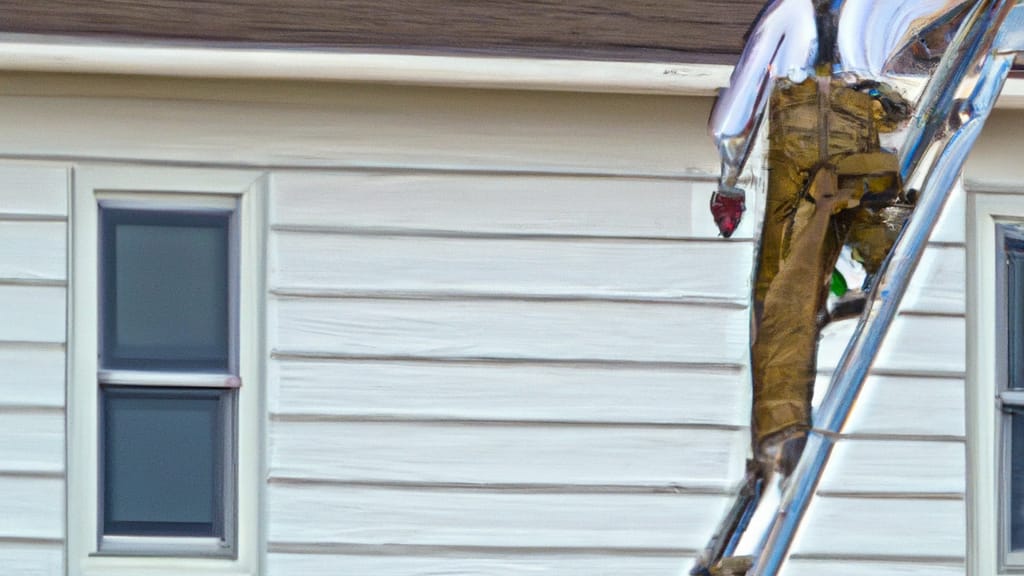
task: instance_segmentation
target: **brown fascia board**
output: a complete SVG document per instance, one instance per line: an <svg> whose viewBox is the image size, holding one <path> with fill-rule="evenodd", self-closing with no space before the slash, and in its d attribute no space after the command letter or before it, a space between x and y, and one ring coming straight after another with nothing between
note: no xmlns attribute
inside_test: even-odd
<svg viewBox="0 0 1024 576"><path fill-rule="evenodd" d="M113 41L344 50L348 51L525 56L577 59L709 63L733 63L743 44L745 35L763 0L512 0L503 2L482 2L478 0L438 0L430 3L393 0L231 0L48 0L44 2L0 0L0 32Z"/></svg>
<svg viewBox="0 0 1024 576"><path fill-rule="evenodd" d="M484 3L478 0L438 0L428 3L391 0L220 0L49 0L42 2L0 0L0 33L61 37L65 40L230 47L249 47L443 55L472 55L707 64L734 64L745 37L764 0L510 0ZM1019 57L1016 68L1024 73L1024 57Z"/></svg>

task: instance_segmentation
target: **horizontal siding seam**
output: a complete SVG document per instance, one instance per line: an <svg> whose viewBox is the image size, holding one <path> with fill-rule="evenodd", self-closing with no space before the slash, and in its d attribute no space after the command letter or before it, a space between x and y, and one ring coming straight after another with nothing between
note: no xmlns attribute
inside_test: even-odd
<svg viewBox="0 0 1024 576"><path fill-rule="evenodd" d="M826 434L837 441L848 440L865 440L885 442L924 442L947 443L957 443L962 444L966 443L966 439L965 435L923 434L881 433L874 433L859 432L855 433Z"/></svg>
<svg viewBox="0 0 1024 576"><path fill-rule="evenodd" d="M343 172L413 174L453 174L509 176L550 176L575 178L580 177L610 179L632 179L689 182L716 182L719 175L710 173L669 170L654 172L602 172L590 170L525 168L519 169L490 166L480 167L445 165L411 165L399 166L367 164L342 163L329 159L323 164L298 166L291 164L228 162L211 160L205 161L162 159L156 162L165 167L182 168L213 168L268 171L277 172ZM0 161L23 162L93 163L123 166L153 166L155 160L151 158L126 158L122 156L87 156L80 154L7 154L0 155Z"/></svg>
<svg viewBox="0 0 1024 576"><path fill-rule="evenodd" d="M297 223L277 222L269 226L270 232L297 234L316 234L346 236L382 236L496 240L588 241L620 241L682 243L705 243L754 244L754 239L750 237L692 236L673 236L669 235L647 236L634 236L591 234L528 233L475 231L444 229L393 227L373 227L317 225ZM928 241L925 247L937 250L965 250L966 242L952 241Z"/></svg>
<svg viewBox="0 0 1024 576"><path fill-rule="evenodd" d="M334 555L385 556L461 556L467 554L506 556L511 554L532 555L590 555L613 556L657 556L685 557L697 555L697 550L686 548L652 548L570 547L548 547L449 545L377 544L362 544L303 542L287 542L269 541L266 550L271 553Z"/></svg>
<svg viewBox="0 0 1024 576"><path fill-rule="evenodd" d="M66 347L66 341L32 340L6 340L0 339L0 348L9 347L35 347L58 348L62 350Z"/></svg>
<svg viewBox="0 0 1024 576"><path fill-rule="evenodd" d="M271 288L269 294L281 300L347 299L421 301L425 300L451 302L523 302L566 303L589 302L664 305L686 307L712 308L726 310L745 310L748 306L746 300L702 297L609 296L589 295L558 295L527 293L499 293L444 291L422 291L378 290L374 291L356 290L340 290L317 288Z"/></svg>
<svg viewBox="0 0 1024 576"><path fill-rule="evenodd" d="M789 556L789 560L829 561L842 562L904 563L938 564L960 566L964 561L964 556L931 556L868 554L838 554L816 553L795 553Z"/></svg>
<svg viewBox="0 0 1024 576"><path fill-rule="evenodd" d="M365 237L434 238L438 239L544 241L555 242L612 242L635 243L698 244L724 243L729 244L754 244L751 238L726 238L702 236L634 236L591 234L528 233L474 231L442 229L391 227L384 228L370 227L332 226L293 224L274 224L269 227L272 232L280 234L299 234Z"/></svg>
<svg viewBox="0 0 1024 576"><path fill-rule="evenodd" d="M300 361L373 362L466 364L555 366L569 366L634 369L675 369L699 372L738 373L746 369L746 364L661 361L606 360L602 359L561 359L506 357L421 356L405 355L367 355L274 349L270 353L271 359L278 360Z"/></svg>
<svg viewBox="0 0 1024 576"><path fill-rule="evenodd" d="M869 373L869 376L879 376L918 379L956 379L963 380L966 376L965 371L959 370L932 370L910 369L888 368L872 368ZM822 376L826 376L831 375L835 370L831 368L822 368L817 370L817 375Z"/></svg>
<svg viewBox="0 0 1024 576"><path fill-rule="evenodd" d="M646 495L711 496L727 497L736 493L732 486L668 484L591 484L514 483L434 482L367 480L338 480L326 478L317 478L286 476L274 476L272 469L266 484L273 485L374 489L425 492L466 492L504 494L550 494L571 495L594 494Z"/></svg>
<svg viewBox="0 0 1024 576"><path fill-rule="evenodd" d="M409 424L442 427L554 427L577 428L621 428L732 431L746 430L747 426L713 423L683 422L623 421L553 420L533 419L529 420L517 419L431 417L391 415L357 415L299 412L272 412L269 416L270 422L293 423L361 423L384 424Z"/></svg>
<svg viewBox="0 0 1024 576"><path fill-rule="evenodd" d="M65 409L63 405L42 405L16 404L0 403L0 414L37 414L64 415Z"/></svg>
<svg viewBox="0 0 1024 576"><path fill-rule="evenodd" d="M66 347L66 343L64 342L41 341L27 340L6 340L0 339L0 348L44 348L55 349L63 351Z"/></svg>
<svg viewBox="0 0 1024 576"><path fill-rule="evenodd" d="M0 477L7 478L47 479L65 479L66 475L63 470L14 470L0 469Z"/></svg>
<svg viewBox="0 0 1024 576"><path fill-rule="evenodd" d="M0 222L67 222L68 218L65 214L49 213L20 213L0 212Z"/></svg>
<svg viewBox="0 0 1024 576"><path fill-rule="evenodd" d="M1020 195L1021 191L1019 184L997 184L968 177L965 177L964 184L965 193L969 196L982 195Z"/></svg>
<svg viewBox="0 0 1024 576"><path fill-rule="evenodd" d="M965 492L918 492L896 491L891 492L865 491L820 490L815 493L815 497L830 498L854 499L895 500L917 500L960 501L965 499Z"/></svg>
<svg viewBox="0 0 1024 576"><path fill-rule="evenodd" d="M965 370L929 370L907 369L872 369L870 375L913 378L923 378L959 379L963 380L966 376Z"/></svg>
<svg viewBox="0 0 1024 576"><path fill-rule="evenodd" d="M440 175L496 176L510 178L521 177L525 178L540 177L569 179L586 178L618 180L663 181L717 183L720 175L689 170L672 174L658 173L631 173L588 171L566 171L555 169L526 169L508 168L504 169L461 167L395 166L384 166L347 164L335 167L323 166L267 165L280 173L322 175L330 172L357 173L369 175L411 174Z"/></svg>
<svg viewBox="0 0 1024 576"><path fill-rule="evenodd" d="M926 248L947 249L965 249L966 245L965 241L951 241L929 240L926 244Z"/></svg>
<svg viewBox="0 0 1024 576"><path fill-rule="evenodd" d="M39 287L67 287L68 282L64 279L50 278L0 278L0 286L16 286Z"/></svg>
<svg viewBox="0 0 1024 576"><path fill-rule="evenodd" d="M958 312L934 310L929 309L925 307L906 310L900 310L898 314L900 316L927 317L948 318L956 318L961 319L966 317L966 312Z"/></svg>
<svg viewBox="0 0 1024 576"><path fill-rule="evenodd" d="M63 546L65 541L63 538L28 537L0 535L0 545L7 544L41 546Z"/></svg>
<svg viewBox="0 0 1024 576"><path fill-rule="evenodd" d="M616 172L587 169L545 168L538 167L522 168L487 166L443 165L396 165L347 163L343 164L316 166L304 166L267 164L264 168L284 173L317 173L334 172L389 175L393 174L412 175L446 175L493 176L505 178L516 178L545 177L570 179L585 178L613 180L666 181L684 183L716 183L720 176L716 173L696 171L692 169L651 172Z"/></svg>

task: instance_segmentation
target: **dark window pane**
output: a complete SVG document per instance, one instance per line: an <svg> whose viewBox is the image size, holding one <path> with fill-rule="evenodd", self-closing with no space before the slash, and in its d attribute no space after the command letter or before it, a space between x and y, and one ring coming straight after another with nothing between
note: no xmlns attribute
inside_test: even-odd
<svg viewBox="0 0 1024 576"><path fill-rule="evenodd" d="M1007 257L1008 262L1007 275L1007 308L1009 379L1008 387L1013 388L1024 388L1024 252L1018 251L1024 249L1019 240L1009 240L1007 246L1008 250Z"/></svg>
<svg viewBox="0 0 1024 576"><path fill-rule="evenodd" d="M223 536L221 516L222 505L224 409L229 391L201 389L161 389L112 387L103 389L103 420L104 534L116 535Z"/></svg>
<svg viewBox="0 0 1024 576"><path fill-rule="evenodd" d="M1011 418L1011 436L1010 440L1011 460L1011 468L1009 508L1010 540L1011 551L1024 550L1024 413L1012 413Z"/></svg>
<svg viewBox="0 0 1024 576"><path fill-rule="evenodd" d="M103 218L103 365L107 368L169 370L227 370L229 345L228 240L229 215L119 210L105 210Z"/></svg>

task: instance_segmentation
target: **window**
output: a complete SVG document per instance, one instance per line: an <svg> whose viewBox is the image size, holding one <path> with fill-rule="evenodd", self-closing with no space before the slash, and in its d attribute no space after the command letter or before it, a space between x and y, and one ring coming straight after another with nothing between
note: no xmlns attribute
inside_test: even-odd
<svg viewBox="0 0 1024 576"><path fill-rule="evenodd" d="M997 381L999 405L1002 411L998 416L997 443L1000 449L997 475L1000 480L1000 554L1006 566L1023 566L1024 558L1024 224L1001 223L996 225L997 243L997 289L1000 293L998 300L1002 306L1000 315L1005 321L999 333L999 360L1003 365L999 373L1006 374Z"/></svg>
<svg viewBox="0 0 1024 576"><path fill-rule="evenodd" d="M73 230L71 377L69 389L69 476L68 541L69 573L145 574L147 570L177 569L182 573L254 574L256 570L259 453L260 267L261 188L258 174L236 171L84 168L76 172Z"/></svg>
<svg viewBox="0 0 1024 576"><path fill-rule="evenodd" d="M111 536L187 536L211 539L209 553L228 552L233 548L231 522L233 515L232 491L226 489L234 483L232 442L233 394L225 390L163 387L106 386L102 392L102 491L102 530L106 540ZM101 544L101 550L110 546Z"/></svg>
<svg viewBox="0 0 1024 576"><path fill-rule="evenodd" d="M198 212L147 208L145 201L137 204L99 200L100 368L97 379L100 389L100 552L148 553L177 548L181 553L231 555L234 551L234 436L235 390L239 383L235 349L235 291L233 210L213 208Z"/></svg>
<svg viewBox="0 0 1024 576"><path fill-rule="evenodd" d="M233 212L181 212L162 210L135 210L108 208L101 201L102 369L230 373L234 327L230 312L235 273L229 265L233 233L230 224Z"/></svg>
<svg viewBox="0 0 1024 576"><path fill-rule="evenodd" d="M967 271L968 350L967 381L968 484L967 503L968 529L968 574L1024 574L1024 197L1006 194L973 194L969 197Z"/></svg>

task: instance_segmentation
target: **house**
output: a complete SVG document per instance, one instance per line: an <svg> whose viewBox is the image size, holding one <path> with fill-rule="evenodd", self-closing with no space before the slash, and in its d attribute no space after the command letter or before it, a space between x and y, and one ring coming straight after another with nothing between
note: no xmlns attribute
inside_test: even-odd
<svg viewBox="0 0 1024 576"><path fill-rule="evenodd" d="M6 575L249 574L290 575L556 574L673 575L683 573L712 533L742 475L749 437L748 307L754 228L750 218L730 240L721 239L706 211L719 163L705 130L708 112L761 2L608 2L501 5L442 2L415 8L391 2L291 2L286 9L264 1L0 3L0 440L0 566ZM998 330L1014 334L1004 301L1012 291L996 264L1014 244L995 244L1024 213L1017 145L1024 130L1024 86L1012 79L968 165L965 191L950 200L883 349L814 497L783 572L786 576L892 574L941 576L991 574L996 564L1016 565L1014 521L998 512L999 485L1012 505L1017 497L996 429L1013 427L992 402L1004 352ZM843 326L827 331L821 349L823 378L843 350Z"/></svg>

